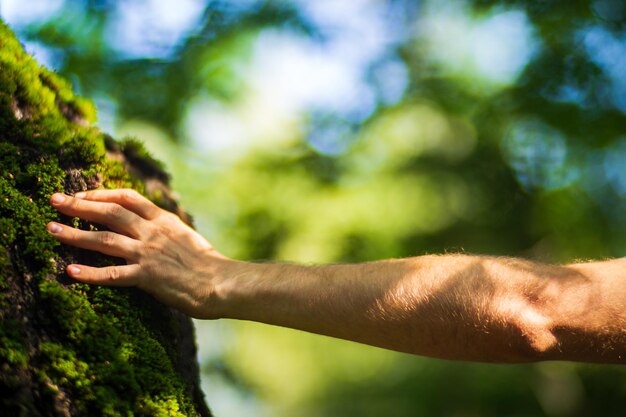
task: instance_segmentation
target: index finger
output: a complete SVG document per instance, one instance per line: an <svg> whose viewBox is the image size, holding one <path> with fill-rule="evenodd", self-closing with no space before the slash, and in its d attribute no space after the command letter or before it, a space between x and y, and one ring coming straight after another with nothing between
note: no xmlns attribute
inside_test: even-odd
<svg viewBox="0 0 626 417"><path fill-rule="evenodd" d="M161 209L152 202L134 190L130 189L114 189L112 190L104 189L75 193L74 198L103 202L109 202L116 203L142 217L148 220L151 220L157 217Z"/></svg>
<svg viewBox="0 0 626 417"><path fill-rule="evenodd" d="M62 213L69 216L77 217L105 225L117 232L125 234L133 238L138 238L145 234L149 229L150 223L145 219L116 203L105 203L74 198L70 196L59 193L55 193L51 197L50 201L53 207Z"/></svg>

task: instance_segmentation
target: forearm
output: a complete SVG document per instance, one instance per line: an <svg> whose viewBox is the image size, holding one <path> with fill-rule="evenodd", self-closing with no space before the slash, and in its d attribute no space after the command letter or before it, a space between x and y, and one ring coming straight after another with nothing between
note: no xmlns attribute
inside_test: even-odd
<svg viewBox="0 0 626 417"><path fill-rule="evenodd" d="M604 312L597 312L598 327L591 326L581 302L594 299L593 292L602 290L593 283L583 267L553 267L520 260L456 255L429 256L352 265L304 266L281 264L251 264L237 262L229 266L230 279L217 286L216 313L222 316L268 323L346 339L395 350L434 357L495 362L520 362L545 359L563 359L620 362L618 352L602 350L601 346L607 343L606 328L598 323L607 318ZM622 321L611 330L614 344L624 346L623 333L624 325ZM581 332L585 333L583 339L591 348L580 350ZM616 297L613 304L617 308L622 298ZM620 333L622 329L622 341L616 340Z"/></svg>
<svg viewBox="0 0 626 417"><path fill-rule="evenodd" d="M151 294L162 302L196 318L231 317L290 327L411 353L443 358L498 362L518 362L547 359L626 363L626 259L566 266L552 266L516 259L457 255L429 256L352 265L336 265L312 267L278 264L254 264L228 260L176 216L159 208L132 190L97 190L74 196L54 194L50 203L66 216L83 218L108 227L111 231L83 231L53 221L47 228L60 242L126 259L126 264L102 267L74 264L66 266L68 275L83 282L102 285L135 286Z"/></svg>

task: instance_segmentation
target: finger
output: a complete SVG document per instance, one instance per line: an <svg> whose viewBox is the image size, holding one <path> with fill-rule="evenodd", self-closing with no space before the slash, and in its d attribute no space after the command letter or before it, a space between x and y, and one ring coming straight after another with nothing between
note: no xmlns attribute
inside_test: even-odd
<svg viewBox="0 0 626 417"><path fill-rule="evenodd" d="M108 203L84 200L71 197L63 194L58 193L51 196L51 204L62 213L70 216L77 217L105 225L111 229L118 232L123 233L135 238L140 237L150 226L147 220L115 203Z"/></svg>
<svg viewBox="0 0 626 417"><path fill-rule="evenodd" d="M76 198L95 201L116 203L146 219L150 220L156 218L161 210L159 207L136 191L131 189L116 189L114 190L94 190L75 194Z"/></svg>
<svg viewBox="0 0 626 417"><path fill-rule="evenodd" d="M103 267L94 267L83 265L71 264L66 269L69 276L79 281L90 284L113 286L133 286L138 285L141 267L137 264L123 265Z"/></svg>
<svg viewBox="0 0 626 417"><path fill-rule="evenodd" d="M127 260L136 260L139 248L139 242L126 236L111 232L105 231L85 231L52 222L48 224L48 229L57 239L63 243L85 249L96 251L108 255L123 258Z"/></svg>

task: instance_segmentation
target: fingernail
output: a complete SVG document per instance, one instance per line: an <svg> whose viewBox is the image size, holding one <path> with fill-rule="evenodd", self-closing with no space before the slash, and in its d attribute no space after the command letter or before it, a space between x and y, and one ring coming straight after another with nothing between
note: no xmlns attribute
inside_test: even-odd
<svg viewBox="0 0 626 417"><path fill-rule="evenodd" d="M48 226L48 230L52 233L56 234L62 231L62 227L59 224L55 223L50 223Z"/></svg>
<svg viewBox="0 0 626 417"><path fill-rule="evenodd" d="M78 267L74 266L69 266L68 268L68 272L72 275L78 275L80 273L80 269Z"/></svg>
<svg viewBox="0 0 626 417"><path fill-rule="evenodd" d="M54 194L51 199L51 202L54 204L60 204L64 202L65 200L65 196L61 194Z"/></svg>
<svg viewBox="0 0 626 417"><path fill-rule="evenodd" d="M85 198L86 194L85 192L79 192L74 195L75 198L81 199Z"/></svg>

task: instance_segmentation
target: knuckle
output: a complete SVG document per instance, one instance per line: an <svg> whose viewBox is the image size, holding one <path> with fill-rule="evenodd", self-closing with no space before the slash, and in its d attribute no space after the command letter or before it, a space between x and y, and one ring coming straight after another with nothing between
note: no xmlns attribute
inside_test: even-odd
<svg viewBox="0 0 626 417"><path fill-rule="evenodd" d="M78 230L79 229L71 228L68 236L70 239L75 241L79 239L80 237L80 231Z"/></svg>
<svg viewBox="0 0 626 417"><path fill-rule="evenodd" d="M171 238L173 233L172 234L172 230L171 226L167 225L162 225L156 228L156 234L158 237Z"/></svg>
<svg viewBox="0 0 626 417"><path fill-rule="evenodd" d="M114 203L111 204L107 206L106 212L107 216L112 218L114 219L118 219L123 216L124 209L121 205Z"/></svg>
<svg viewBox="0 0 626 417"><path fill-rule="evenodd" d="M100 243L105 246L109 246L112 245L115 241L115 236L113 233L109 232L102 232L99 236Z"/></svg>
<svg viewBox="0 0 626 417"><path fill-rule="evenodd" d="M151 277L157 274L159 269L155 264L154 262L150 262L149 260L142 262L142 269L146 276Z"/></svg>
<svg viewBox="0 0 626 417"><path fill-rule="evenodd" d="M175 214L171 212L165 210L164 209L159 217L159 219L163 226L168 227L175 225L177 225L181 221L179 217Z"/></svg>
<svg viewBox="0 0 626 417"><path fill-rule="evenodd" d="M83 202L80 200L82 199L72 198L69 203L69 207L75 210L80 210L83 206Z"/></svg>
<svg viewBox="0 0 626 417"><path fill-rule="evenodd" d="M107 279L112 281L117 280L120 278L120 273L118 268L114 267L110 267L107 271L106 273L106 277Z"/></svg>
<svg viewBox="0 0 626 417"><path fill-rule="evenodd" d="M140 259L143 265L149 268L151 266L152 262L155 258L155 257L159 255L159 251L158 250L154 244L150 244L144 246L141 251Z"/></svg>
<svg viewBox="0 0 626 417"><path fill-rule="evenodd" d="M138 194L135 190L131 189L125 189L121 191L121 196L123 200L129 201L133 201L137 199L138 195Z"/></svg>

